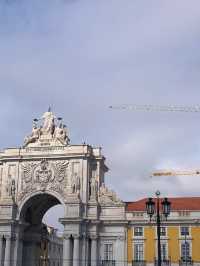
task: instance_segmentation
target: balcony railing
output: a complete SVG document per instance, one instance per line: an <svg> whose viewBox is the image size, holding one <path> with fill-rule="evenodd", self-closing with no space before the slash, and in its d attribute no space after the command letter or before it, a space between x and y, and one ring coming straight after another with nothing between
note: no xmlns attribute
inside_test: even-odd
<svg viewBox="0 0 200 266"><path fill-rule="evenodd" d="M191 257L181 257L181 260L179 262L179 266L193 266L193 261Z"/></svg>
<svg viewBox="0 0 200 266"><path fill-rule="evenodd" d="M104 266L115 266L115 260L102 260L102 261L101 265Z"/></svg>
<svg viewBox="0 0 200 266"><path fill-rule="evenodd" d="M162 259L161 261L161 265L164 266L171 266L171 260L169 259ZM158 262L157 258L154 262L154 265L157 266L158 266Z"/></svg>
<svg viewBox="0 0 200 266"><path fill-rule="evenodd" d="M144 260L133 260L132 262L132 266L146 266L146 261Z"/></svg>

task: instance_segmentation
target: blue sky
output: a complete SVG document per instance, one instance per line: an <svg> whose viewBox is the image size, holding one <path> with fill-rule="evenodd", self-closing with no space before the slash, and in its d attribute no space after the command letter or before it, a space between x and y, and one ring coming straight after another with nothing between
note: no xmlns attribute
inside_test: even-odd
<svg viewBox="0 0 200 266"><path fill-rule="evenodd" d="M151 196L158 188L165 196L199 196L199 177L178 177L150 179L149 175L152 170L160 168L172 168L183 169L200 168L199 113L180 113L138 112L109 110L108 106L116 104L199 105L200 88L200 77L199 73L200 61L199 45L200 41L200 0L147 1L141 0L49 0L39 1L11 0L7 1L1 0L0 5L0 109L1 129L0 148L21 146L24 136L31 131L32 118L40 116L51 105L55 113L63 118L69 129L72 144L78 144L84 141L95 146L102 146L110 170L107 176L107 183L123 200L135 200L145 196Z"/></svg>

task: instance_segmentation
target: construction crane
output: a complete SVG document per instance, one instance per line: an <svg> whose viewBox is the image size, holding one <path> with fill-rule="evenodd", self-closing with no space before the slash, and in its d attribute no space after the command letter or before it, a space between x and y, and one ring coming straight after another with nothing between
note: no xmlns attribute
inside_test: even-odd
<svg viewBox="0 0 200 266"><path fill-rule="evenodd" d="M124 104L120 105L117 105L109 106L110 109L130 110L135 111L142 111L165 112L200 112L200 105L190 106L184 106L168 105L160 106L162 105L155 106L157 105L145 105Z"/></svg>
<svg viewBox="0 0 200 266"><path fill-rule="evenodd" d="M198 170L159 170L152 173L150 177L154 177L167 176L189 176L189 175L191 176L200 175L200 169Z"/></svg>
<svg viewBox="0 0 200 266"><path fill-rule="evenodd" d="M135 111L140 111L167 112L200 112L200 105L190 106L185 106L167 105L163 105L165 106L159 105L145 105L127 104L120 104L122 105L117 105L109 106L110 109L128 110ZM191 176L200 175L200 169L198 170L184 170L186 171L178 170L159 170L154 172L149 176L151 177L170 176Z"/></svg>

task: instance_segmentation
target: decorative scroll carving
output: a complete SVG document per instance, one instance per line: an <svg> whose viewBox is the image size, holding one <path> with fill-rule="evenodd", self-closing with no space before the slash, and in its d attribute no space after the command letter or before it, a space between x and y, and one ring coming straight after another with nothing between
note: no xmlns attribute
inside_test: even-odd
<svg viewBox="0 0 200 266"><path fill-rule="evenodd" d="M65 162L57 162L54 166L55 170L55 174L57 178L58 181L61 182L64 180L66 173L67 168L69 164L69 162L67 161L63 161Z"/></svg>
<svg viewBox="0 0 200 266"><path fill-rule="evenodd" d="M34 168L36 164L34 163L27 163L25 164L21 164L22 172L22 178L25 183L28 183L32 181L33 173Z"/></svg>
<svg viewBox="0 0 200 266"><path fill-rule="evenodd" d="M123 202L119 199L114 191L110 190L106 187L104 183L102 183L102 184L99 191L99 199L100 203L105 203L103 204L109 203L107 204L111 203L115 203L113 204L117 203L118 204Z"/></svg>

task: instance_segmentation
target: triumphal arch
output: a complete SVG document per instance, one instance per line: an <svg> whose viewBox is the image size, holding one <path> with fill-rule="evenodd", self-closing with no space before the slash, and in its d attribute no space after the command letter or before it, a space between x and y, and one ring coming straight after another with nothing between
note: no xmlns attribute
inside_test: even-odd
<svg viewBox="0 0 200 266"><path fill-rule="evenodd" d="M115 249L119 259L124 260L125 244L125 209L124 204L121 200L117 198L116 194L105 186L104 179L104 175L108 170L100 148L93 147L84 143L80 145L72 145L70 142L68 131L61 118L55 116L50 109L38 119L33 120L32 132L24 139L24 144L18 148L9 148L0 152L0 260L1 266L39 266L41 233L42 227L42 219L47 210L53 206L59 204L64 205L64 216L60 218L60 222L64 225L63 242L63 266L74 266L91 265L96 266L102 259L101 251L103 241L115 241Z"/></svg>

